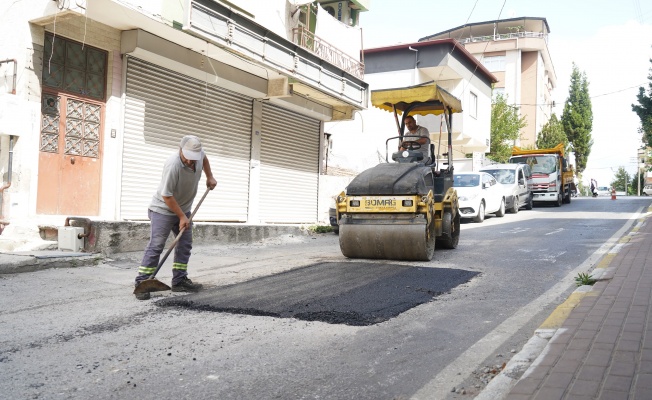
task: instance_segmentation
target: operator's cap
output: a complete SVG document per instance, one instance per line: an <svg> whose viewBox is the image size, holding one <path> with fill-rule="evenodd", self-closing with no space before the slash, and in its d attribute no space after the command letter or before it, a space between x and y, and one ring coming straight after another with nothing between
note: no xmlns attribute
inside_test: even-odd
<svg viewBox="0 0 652 400"><path fill-rule="evenodd" d="M198 137L191 135L187 135L182 138L180 145L181 150L184 157L189 160L196 161L201 159L202 149L202 145Z"/></svg>

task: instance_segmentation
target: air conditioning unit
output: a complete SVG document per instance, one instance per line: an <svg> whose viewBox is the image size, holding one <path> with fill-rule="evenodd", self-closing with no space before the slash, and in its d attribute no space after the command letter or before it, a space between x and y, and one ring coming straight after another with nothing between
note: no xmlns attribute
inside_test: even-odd
<svg viewBox="0 0 652 400"><path fill-rule="evenodd" d="M321 2L321 6L332 16L336 19L345 24L350 26L354 26L358 24L358 18L359 10L355 4L349 1L336 1L334 2Z"/></svg>

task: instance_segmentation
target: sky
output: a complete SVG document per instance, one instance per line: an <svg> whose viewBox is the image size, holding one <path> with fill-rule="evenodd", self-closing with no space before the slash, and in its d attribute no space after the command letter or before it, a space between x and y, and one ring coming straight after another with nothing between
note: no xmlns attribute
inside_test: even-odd
<svg viewBox="0 0 652 400"><path fill-rule="evenodd" d="M423 37L466 24L518 17L545 17L550 28L548 48L557 78L557 86L552 93L556 106L553 111L560 118L567 98L573 61L588 79L593 113L593 144L583 176L584 183L594 177L601 186L610 184L618 167L623 166L631 175L637 172L637 150L642 146L639 117L631 110L632 103L637 104L636 96L641 85L647 88L652 56L652 0L622 0L618 2L602 0L459 0L452 2L437 0L371 0L369 11L361 14L360 23L363 33L365 48L382 47L400 43L412 43Z"/></svg>

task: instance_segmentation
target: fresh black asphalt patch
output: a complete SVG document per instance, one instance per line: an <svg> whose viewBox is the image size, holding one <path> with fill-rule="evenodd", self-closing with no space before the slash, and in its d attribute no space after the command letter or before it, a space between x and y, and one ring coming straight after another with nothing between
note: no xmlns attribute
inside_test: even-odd
<svg viewBox="0 0 652 400"><path fill-rule="evenodd" d="M427 302L472 279L478 272L455 269L420 267L392 264L347 262L343 263L320 263L277 274L223 287L209 288L197 293L165 299L156 303L161 306L175 306L199 310L296 319L359 326L371 325L388 320L414 307Z"/></svg>

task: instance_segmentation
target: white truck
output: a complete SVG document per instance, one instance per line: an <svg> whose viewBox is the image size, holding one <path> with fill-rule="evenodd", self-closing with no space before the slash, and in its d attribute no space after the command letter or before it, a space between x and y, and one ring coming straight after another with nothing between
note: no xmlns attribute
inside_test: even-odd
<svg viewBox="0 0 652 400"><path fill-rule="evenodd" d="M552 202L554 206L561 206L562 203L571 203L572 191L575 187L574 182L574 175L572 167L564 156L564 145L561 143L554 148L526 150L515 146L512 151L512 156L509 160L510 163L524 163L530 166L532 174L532 181L533 185L532 189L534 202Z"/></svg>

